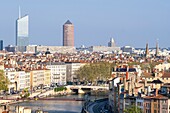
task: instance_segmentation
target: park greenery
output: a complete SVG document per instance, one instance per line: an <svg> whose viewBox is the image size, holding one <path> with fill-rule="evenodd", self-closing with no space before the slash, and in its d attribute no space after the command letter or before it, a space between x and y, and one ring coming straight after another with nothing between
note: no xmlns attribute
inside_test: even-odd
<svg viewBox="0 0 170 113"><path fill-rule="evenodd" d="M59 87L54 88L55 93L56 92L63 91L67 90L67 88L63 86Z"/></svg>
<svg viewBox="0 0 170 113"><path fill-rule="evenodd" d="M91 82L95 84L96 82L101 80L104 81L108 80L111 76L111 72L113 68L117 65L117 66L122 63L116 63L100 62L96 62L98 63L93 63L87 64L82 67L79 68L76 72L77 77L79 81L81 81L85 82L86 85L89 82ZM152 71L156 65L160 64L160 62L147 62L143 63L137 62L129 62L128 65L129 66L139 65L140 66L142 70L148 70Z"/></svg>
<svg viewBox="0 0 170 113"><path fill-rule="evenodd" d="M0 90L7 91L8 89L8 87L9 81L7 77L6 76L5 78L4 71L0 70Z"/></svg>
<svg viewBox="0 0 170 113"><path fill-rule="evenodd" d="M27 99L30 95L28 88L24 88L26 89L23 89L22 94L20 94L20 97L23 99Z"/></svg>
<svg viewBox="0 0 170 113"><path fill-rule="evenodd" d="M82 81L87 82L91 82L93 83L100 80L106 81L107 80L111 77L111 71L114 66L114 64L106 62L99 62L97 63L91 63L79 68L80 69L76 71L76 74L79 80Z"/></svg>
<svg viewBox="0 0 170 113"><path fill-rule="evenodd" d="M125 109L124 112L125 113L142 113L142 111L138 106L132 105L134 106L131 106Z"/></svg>

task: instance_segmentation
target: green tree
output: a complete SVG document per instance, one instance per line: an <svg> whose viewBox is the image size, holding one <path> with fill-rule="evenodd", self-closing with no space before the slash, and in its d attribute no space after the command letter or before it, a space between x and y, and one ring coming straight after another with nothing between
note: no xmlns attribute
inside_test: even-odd
<svg viewBox="0 0 170 113"><path fill-rule="evenodd" d="M22 94L20 94L20 97L24 99L27 99L30 95L28 88L24 88L26 89L23 89Z"/></svg>
<svg viewBox="0 0 170 113"><path fill-rule="evenodd" d="M125 109L124 112L127 113L142 113L142 111L138 106L132 105L134 106L131 106Z"/></svg>
<svg viewBox="0 0 170 113"><path fill-rule="evenodd" d="M62 86L63 87L58 87L54 89L55 92L62 91L66 91L68 89L66 87Z"/></svg>
<svg viewBox="0 0 170 113"><path fill-rule="evenodd" d="M5 77L4 72L3 70L0 70L0 90L4 90L7 91L8 89L8 87L9 81L7 77Z"/></svg>
<svg viewBox="0 0 170 113"><path fill-rule="evenodd" d="M115 65L112 64L107 62L98 62L96 63L91 63L84 66L80 68L79 67L79 71L78 69L76 73L77 75L79 80L82 81L90 81L94 83L95 82L98 80L102 80L106 81L111 75L111 71L112 69Z"/></svg>

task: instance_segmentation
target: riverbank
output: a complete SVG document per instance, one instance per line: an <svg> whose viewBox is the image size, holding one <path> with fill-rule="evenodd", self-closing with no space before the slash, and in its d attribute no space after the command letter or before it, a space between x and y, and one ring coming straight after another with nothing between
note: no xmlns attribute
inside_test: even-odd
<svg viewBox="0 0 170 113"><path fill-rule="evenodd" d="M100 113L102 111L107 111L105 108L106 104L107 106L108 98L103 98L105 99L101 99L93 101L86 101L83 106L82 109L81 113Z"/></svg>

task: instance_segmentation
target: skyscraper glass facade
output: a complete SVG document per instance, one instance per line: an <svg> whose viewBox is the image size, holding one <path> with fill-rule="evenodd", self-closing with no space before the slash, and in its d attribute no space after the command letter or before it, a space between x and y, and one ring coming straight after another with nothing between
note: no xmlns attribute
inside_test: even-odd
<svg viewBox="0 0 170 113"><path fill-rule="evenodd" d="M28 46L29 44L29 16L27 15L23 17L22 17L18 19L17 18L16 27L16 46L18 47L18 51L24 52L25 50L25 46Z"/></svg>
<svg viewBox="0 0 170 113"><path fill-rule="evenodd" d="M3 50L3 40L0 40L0 50Z"/></svg>

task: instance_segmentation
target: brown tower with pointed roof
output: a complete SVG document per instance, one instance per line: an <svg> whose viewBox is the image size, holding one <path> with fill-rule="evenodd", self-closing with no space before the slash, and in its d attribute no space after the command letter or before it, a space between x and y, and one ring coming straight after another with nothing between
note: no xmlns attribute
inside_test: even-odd
<svg viewBox="0 0 170 113"><path fill-rule="evenodd" d="M156 43L156 49L155 56L158 56L159 54L159 49L158 40Z"/></svg>
<svg viewBox="0 0 170 113"><path fill-rule="evenodd" d="M63 46L74 46L74 25L68 20L63 26Z"/></svg>
<svg viewBox="0 0 170 113"><path fill-rule="evenodd" d="M146 45L145 57L149 57L149 51L148 42Z"/></svg>

